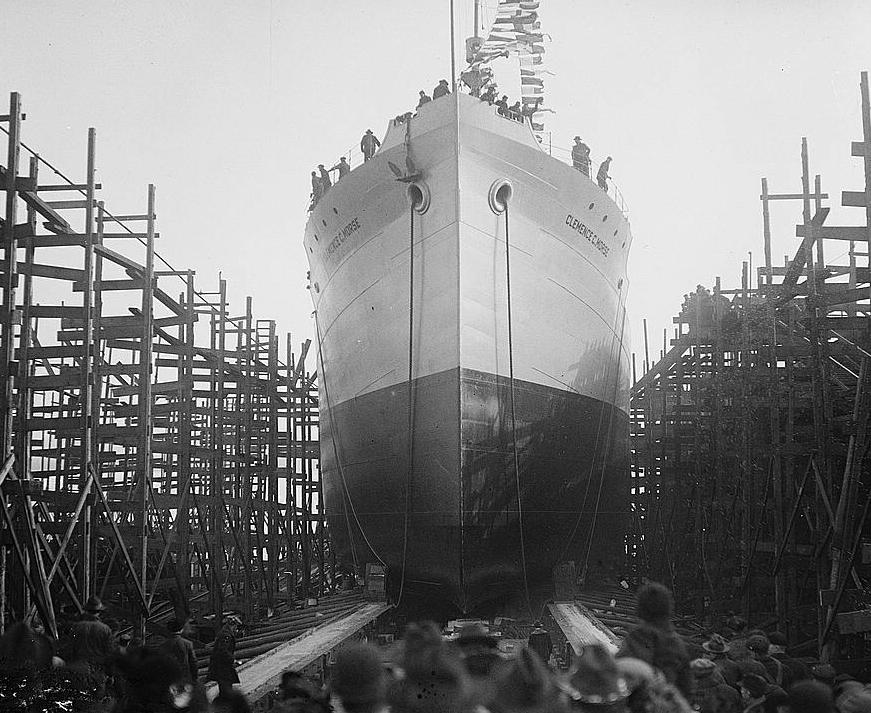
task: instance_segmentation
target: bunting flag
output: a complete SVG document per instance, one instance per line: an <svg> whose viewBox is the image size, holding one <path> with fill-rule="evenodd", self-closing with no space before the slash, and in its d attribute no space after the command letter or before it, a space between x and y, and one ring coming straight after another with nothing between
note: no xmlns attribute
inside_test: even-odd
<svg viewBox="0 0 871 713"><path fill-rule="evenodd" d="M500 57L518 56L520 65L521 103L525 114L530 115L533 129L540 137L544 130L543 113L552 110L544 108L544 82L542 75L553 75L543 68L544 43L549 37L542 32L538 14L540 0L499 0L491 30L486 39L474 38L467 41L467 58L468 66L462 77L470 87L476 83L481 94L496 83L489 63Z"/></svg>

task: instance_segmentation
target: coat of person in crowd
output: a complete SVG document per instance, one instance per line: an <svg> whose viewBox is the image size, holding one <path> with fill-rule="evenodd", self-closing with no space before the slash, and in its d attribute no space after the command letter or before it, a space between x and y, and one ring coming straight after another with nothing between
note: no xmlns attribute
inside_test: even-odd
<svg viewBox="0 0 871 713"><path fill-rule="evenodd" d="M791 683L811 679L812 675L809 668L801 661L789 655L787 650L788 642L784 634L780 632L773 632L768 635L770 645L769 650L769 654L781 662L789 672L789 679Z"/></svg>
<svg viewBox="0 0 871 713"><path fill-rule="evenodd" d="M470 624L461 628L455 641L455 645L459 651L467 670L472 677L486 677L490 675L493 669L502 659L498 651L498 641L487 630L482 624Z"/></svg>
<svg viewBox="0 0 871 713"><path fill-rule="evenodd" d="M557 685L550 671L536 654L524 646L514 658L500 661L494 669L493 681L494 693L485 704L489 713L568 713L568 698Z"/></svg>
<svg viewBox="0 0 871 713"><path fill-rule="evenodd" d="M106 608L98 596L92 596L86 602L81 618L69 628L68 658L66 662L68 667L94 676L101 686L101 695L107 679L111 672L112 663L118 651L118 645L111 628L100 619Z"/></svg>
<svg viewBox="0 0 871 713"><path fill-rule="evenodd" d="M166 624L169 635L160 646L160 651L176 661L184 673L186 682L196 683L198 676L197 663L193 643L183 634L187 633L188 621L172 618Z"/></svg>
<svg viewBox="0 0 871 713"><path fill-rule="evenodd" d="M408 625L403 640L403 652L400 664L405 676L392 684L388 692L391 713L440 713L445 710L454 713L473 713L480 701L480 697L457 652L445 642L438 628L431 622Z"/></svg>
<svg viewBox="0 0 871 713"><path fill-rule="evenodd" d="M534 622L533 629L528 638L527 644L529 648L539 656L543 662L547 663L549 661L553 648L551 637L547 630L545 629L542 621L539 620Z"/></svg>
<svg viewBox="0 0 871 713"><path fill-rule="evenodd" d="M178 710L183 703L176 698L183 691L187 698L184 705L190 708L190 692L185 690L183 685L186 675L182 668L174 659L159 652L140 647L128 651L124 655L117 657L116 669L119 675L123 677L125 683L123 697L117 702L113 713L167 713Z"/></svg>
<svg viewBox="0 0 871 713"><path fill-rule="evenodd" d="M834 703L831 689L818 681L806 680L797 682L790 688L780 713L834 713Z"/></svg>
<svg viewBox="0 0 871 713"><path fill-rule="evenodd" d="M637 614L641 623L625 637L617 655L638 658L663 672L666 680L676 686L685 697L691 697L693 684L686 647L674 629L671 620L673 612L673 603L671 592L660 583L650 582L640 589L637 596Z"/></svg>
<svg viewBox="0 0 871 713"><path fill-rule="evenodd" d="M783 689L770 682L767 678L753 673L743 675L740 683L742 700L744 707L744 713L777 713L777 706L785 704L787 696Z"/></svg>
<svg viewBox="0 0 871 713"><path fill-rule="evenodd" d="M630 691L626 704L631 713L693 713L693 709L681 693L671 684L667 682L662 674L644 661L630 657L620 657L615 660L618 668L625 678Z"/></svg>
<svg viewBox="0 0 871 713"><path fill-rule="evenodd" d="M754 659L760 663L765 669L767 676L772 683L785 689L792 683L790 672L786 668L779 660L771 656L769 652L770 647L770 643L766 635L756 634L748 638L746 643L746 647Z"/></svg>
<svg viewBox="0 0 871 713"><path fill-rule="evenodd" d="M742 713L742 701L740 693L726 682L714 661L707 658L698 658L690 662L690 668L694 677L694 690L691 701L695 710L701 713Z"/></svg>
<svg viewBox="0 0 871 713"><path fill-rule="evenodd" d="M239 678L235 666L236 634L234 625L231 621L225 620L216 635L209 661L207 681L215 681L218 685L219 692L223 693L233 690L233 685L239 683Z"/></svg>
<svg viewBox="0 0 871 713"><path fill-rule="evenodd" d="M729 658L730 645L720 634L714 633L708 641L702 643L702 647L705 652L705 657L714 662L726 683L738 691L741 674L741 669L737 662Z"/></svg>
<svg viewBox="0 0 871 713"><path fill-rule="evenodd" d="M387 682L384 670L379 657L377 649L366 643L355 643L342 648L338 653L330 675L330 685L333 693L346 713L382 713L386 711L386 690Z"/></svg>

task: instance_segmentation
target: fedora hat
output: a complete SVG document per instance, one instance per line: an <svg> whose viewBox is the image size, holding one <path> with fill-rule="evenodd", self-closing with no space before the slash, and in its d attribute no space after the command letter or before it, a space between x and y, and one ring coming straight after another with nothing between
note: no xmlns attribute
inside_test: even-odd
<svg viewBox="0 0 871 713"><path fill-rule="evenodd" d="M103 612L106 608L98 596L94 595L94 596L89 597L84 606L84 610L88 612Z"/></svg>
<svg viewBox="0 0 871 713"><path fill-rule="evenodd" d="M619 669L613 655L601 645L596 644L583 647L568 683L566 691L573 701L589 704L608 705L624 700L630 693L626 678Z"/></svg>
<svg viewBox="0 0 871 713"><path fill-rule="evenodd" d="M730 646L720 634L714 633L708 641L702 643L702 648L709 653L724 654L730 650Z"/></svg>

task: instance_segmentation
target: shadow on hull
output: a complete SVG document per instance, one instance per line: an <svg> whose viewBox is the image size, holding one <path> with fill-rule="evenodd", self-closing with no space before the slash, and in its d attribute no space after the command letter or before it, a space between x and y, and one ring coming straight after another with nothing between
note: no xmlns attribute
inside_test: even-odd
<svg viewBox="0 0 871 713"><path fill-rule="evenodd" d="M331 408L320 415L322 467L331 536L343 565L384 561L394 590L401 577L405 579L404 596L441 600L466 613L487 602L512 601L524 596L524 559L527 585L535 591L550 580L555 563L571 560L594 567L598 561L620 562L629 521L628 494L628 418L625 412L603 401L530 382L514 381L514 421L511 412L511 390L508 378L475 371L455 369L369 393ZM409 442L409 402L413 403L413 440Z"/></svg>

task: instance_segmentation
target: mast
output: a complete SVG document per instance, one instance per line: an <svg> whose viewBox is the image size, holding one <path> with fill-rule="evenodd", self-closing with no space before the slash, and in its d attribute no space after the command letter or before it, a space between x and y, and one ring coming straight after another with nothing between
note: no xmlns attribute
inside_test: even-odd
<svg viewBox="0 0 871 713"><path fill-rule="evenodd" d="M451 79L452 93L456 93L457 89L456 82L456 71L455 48L454 12L454 0L450 0L450 31L451 53Z"/></svg>
<svg viewBox="0 0 871 713"><path fill-rule="evenodd" d="M474 0L474 26L473 35L475 39L479 39L479 8L480 0Z"/></svg>

